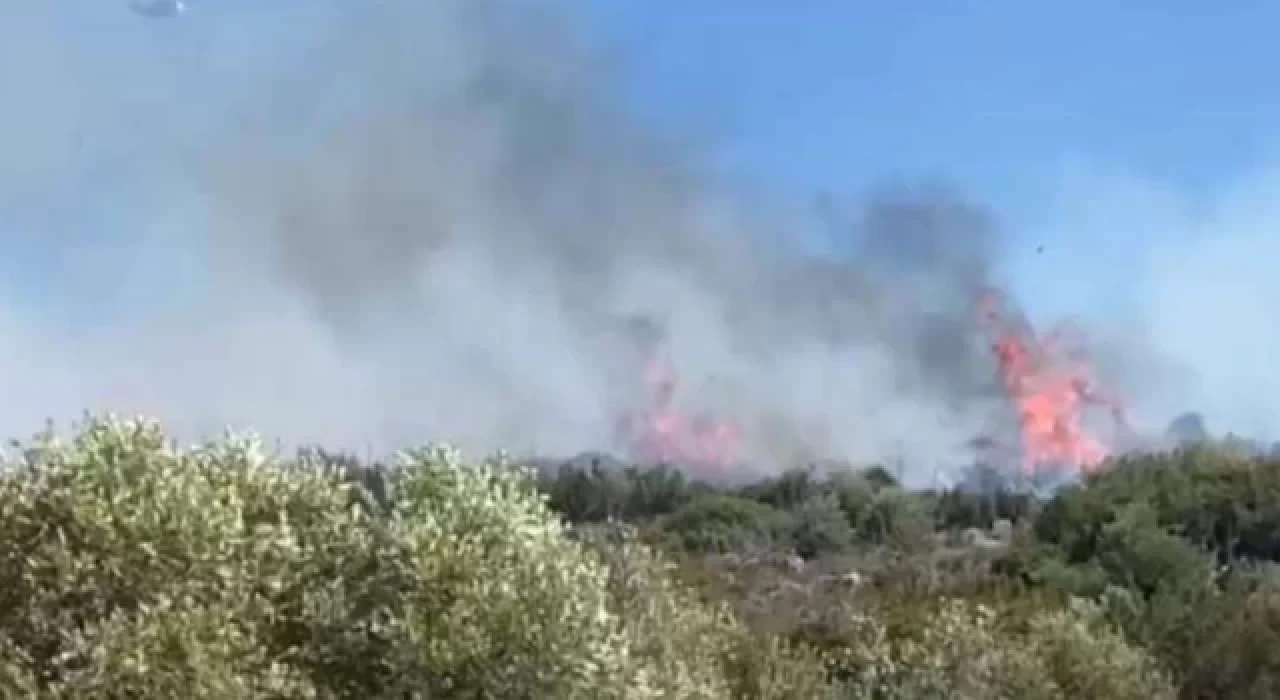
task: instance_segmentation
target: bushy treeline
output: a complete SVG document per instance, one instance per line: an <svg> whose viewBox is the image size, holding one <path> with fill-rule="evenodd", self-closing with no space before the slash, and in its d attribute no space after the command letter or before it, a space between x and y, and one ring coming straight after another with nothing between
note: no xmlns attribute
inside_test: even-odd
<svg viewBox="0 0 1280 700"><path fill-rule="evenodd" d="M542 488L569 519L586 524L599 518L600 509L569 505L610 501L640 525L648 540L677 558L685 577L731 601L753 625L783 632L788 638L842 653L859 642L846 630L848 611L872 608L899 633L912 627L901 620L933 620L939 599L961 606L981 605L1025 631L1029 615L1084 609L1133 650L1149 656L1185 698L1280 698L1280 460L1227 442L1114 460L1105 470L1042 500L992 472L975 472L962 490L905 491L882 468L826 471L797 468L756 484L722 489L687 482L672 470L609 470L578 466L544 476ZM667 484L662 501L630 495L651 493L651 482Z"/></svg>
<svg viewBox="0 0 1280 700"><path fill-rule="evenodd" d="M773 477L737 487L716 487L707 482L688 479L682 471L668 466L614 466L596 461L570 461L553 470L542 470L537 481L553 509L574 525L619 520L643 526L667 536L682 552L727 553L751 550L790 551L806 560L871 544L884 545L928 537L940 530L991 527L1000 520L1015 522L1030 515L1035 504L1033 496L994 476L975 469L981 489L971 487L940 492L914 492L904 489L888 471L877 466L860 469L810 467L786 470Z"/></svg>
<svg viewBox="0 0 1280 700"><path fill-rule="evenodd" d="M1043 502L995 481L975 490L909 492L882 469L795 469L758 483L729 487L697 482L676 469L615 467L581 462L531 472L500 462L469 463L443 446L408 452L392 464L373 466L313 449L287 459L268 455L252 440L231 439L191 450L174 449L154 423L93 420L68 440L43 434L6 460L0 482L0 697L63 698L1033 698L1280 698L1280 578L1273 569L1280 529L1280 463L1205 448L1128 460Z"/></svg>

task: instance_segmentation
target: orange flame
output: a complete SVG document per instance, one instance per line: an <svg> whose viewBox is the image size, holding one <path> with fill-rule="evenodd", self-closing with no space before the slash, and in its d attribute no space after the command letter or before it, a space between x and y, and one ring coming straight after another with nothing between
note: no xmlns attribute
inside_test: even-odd
<svg viewBox="0 0 1280 700"><path fill-rule="evenodd" d="M638 458L653 462L723 470L733 466L739 458L742 444L742 432L736 424L707 418L689 416L677 408L675 400L678 382L674 368L663 360L652 360L645 371L644 382L649 394L650 404L631 418L626 426L627 438L632 450Z"/></svg>
<svg viewBox="0 0 1280 700"><path fill-rule="evenodd" d="M1039 342L1030 329L1019 328L1010 322L1000 295L988 291L981 300L982 320L994 337L993 348L1004 390L1017 411L1021 435L1024 473L1034 474L1046 469L1068 467L1087 472L1095 470L1109 456L1109 451L1100 440L1089 434L1081 423L1089 406L1104 406L1110 409L1113 420L1121 430L1125 426L1124 412L1119 402L1103 393L1096 385L1091 368L1084 362L1061 357L1060 333L1055 332Z"/></svg>

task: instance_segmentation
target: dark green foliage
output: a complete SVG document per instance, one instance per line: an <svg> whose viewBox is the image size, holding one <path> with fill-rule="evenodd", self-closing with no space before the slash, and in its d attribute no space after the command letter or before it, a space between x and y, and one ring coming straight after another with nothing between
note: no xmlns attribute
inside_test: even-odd
<svg viewBox="0 0 1280 700"><path fill-rule="evenodd" d="M775 477L741 488L741 494L745 497L784 510L790 509L815 497L825 491L825 486L817 476L813 469L790 469Z"/></svg>
<svg viewBox="0 0 1280 700"><path fill-rule="evenodd" d="M940 526L947 529L972 527L989 528L998 520L1019 521L1032 515L1036 505L1035 495L1028 489L1020 487L1005 475L991 468L979 465L969 472L959 488L948 490L937 495L935 510Z"/></svg>
<svg viewBox="0 0 1280 700"><path fill-rule="evenodd" d="M899 486L899 480L895 477L885 468L881 466L873 466L863 470L862 475L874 486L878 488L893 487Z"/></svg>
<svg viewBox="0 0 1280 700"><path fill-rule="evenodd" d="M589 464L563 463L552 473L544 473L540 479L541 488L548 495L550 506L572 523L588 523L619 519L638 521L672 513L686 504L698 494L708 490L707 486L690 481L682 471L665 466L646 468L630 466L620 468L608 465L599 459L592 459Z"/></svg>
<svg viewBox="0 0 1280 700"><path fill-rule="evenodd" d="M1260 574L1257 581L1253 575L1234 582L1221 594L1185 602L1184 610L1193 614L1174 614L1183 623L1176 628L1171 620L1164 625L1168 633L1163 639L1154 636L1152 645L1161 649L1170 662L1182 671L1185 697L1225 697L1260 700L1280 697L1280 583L1273 572Z"/></svg>
<svg viewBox="0 0 1280 700"><path fill-rule="evenodd" d="M1238 456L1208 447L1193 447L1166 455L1151 455L1118 460L1113 468L1089 479L1087 483L1065 489L1048 503L1036 523L1036 534L1044 541L1058 545L1074 562L1094 558L1106 526L1115 521L1128 505L1141 502L1151 509L1151 524L1170 530L1190 541L1216 552L1222 562L1239 557L1280 561L1280 460Z"/></svg>
<svg viewBox="0 0 1280 700"><path fill-rule="evenodd" d="M1210 445L1198 445L1164 455L1145 455L1117 460L1111 468L1057 494L1043 508L1035 523L1039 552L1027 570L1038 583L1110 598L1112 615L1131 637L1155 651L1182 682L1182 697L1275 697L1280 659L1273 641L1280 632L1273 607L1278 579L1273 569L1257 564L1277 560L1276 540L1280 525L1280 462Z"/></svg>
<svg viewBox="0 0 1280 700"><path fill-rule="evenodd" d="M1172 453L1130 457L1114 461L1105 471L1061 490L1044 502L996 477L969 479L961 490L917 494L854 470L822 475L813 470L793 470L736 492L773 507L773 511L748 510L740 500L732 500L735 522L779 522L779 512L790 520L788 534L777 543L817 562L815 572L830 571L821 562L875 544L900 553L881 563L864 556L853 566L875 583L874 596L887 596L909 607L933 590L968 590L1019 612L1021 620L1073 595L1099 601L1110 622L1130 640L1155 656L1180 684L1180 697L1275 697L1280 675L1280 575L1255 563L1277 560L1280 550L1280 462L1228 446L1200 445ZM823 594L822 574L802 586L810 593L778 597L777 573L734 574L738 581L759 581L759 593L740 583L735 594L750 611L757 596L771 596L776 605L796 606L794 633L829 650L843 648L852 633L833 611L845 604L839 593ZM1001 550L977 549L973 559L959 550L943 556L929 553L928 536L936 527L942 530L990 529L999 521L1013 522L1012 540ZM990 585L950 584L938 578L980 576L985 565ZM781 614L775 606L765 618L776 628ZM919 562L904 553L924 551Z"/></svg>
<svg viewBox="0 0 1280 700"><path fill-rule="evenodd" d="M854 519L854 526L862 540L868 543L894 545L908 549L933 533L933 520L932 505L929 500L897 487L886 487L876 492L864 512L850 514Z"/></svg>
<svg viewBox="0 0 1280 700"><path fill-rule="evenodd" d="M831 494L814 495L806 501L797 504L792 508L789 538L792 548L796 554L805 559L812 559L825 554L835 554L848 551L855 543L856 533L838 500Z"/></svg>
<svg viewBox="0 0 1280 700"><path fill-rule="evenodd" d="M788 513L763 503L732 495L708 494L697 497L662 522L661 530L684 551L704 553L754 552L767 551L787 544L792 530L792 519Z"/></svg>

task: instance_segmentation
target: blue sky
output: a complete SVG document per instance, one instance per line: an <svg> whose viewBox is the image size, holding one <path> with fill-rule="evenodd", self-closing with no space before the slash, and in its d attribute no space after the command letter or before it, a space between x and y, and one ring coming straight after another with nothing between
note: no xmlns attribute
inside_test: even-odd
<svg viewBox="0 0 1280 700"><path fill-rule="evenodd" d="M1280 4L1257 1L1210 3L1181 0L1042 2L963 0L904 3L864 3L833 0L767 1L587 0L597 26L620 47L633 79L629 89L636 108L683 129L714 135L725 168L798 195L822 189L855 194L889 177L942 177L996 210L1024 250L1043 243L1051 255L1030 257L1014 272L1029 304L1063 312L1105 312L1111 295L1124 293L1124 267L1105 264L1106 257L1122 263L1163 235L1172 235L1139 208L1160 206L1157 200L1115 206L1132 214L1129 227L1111 211L1099 221L1083 212L1063 212L1092 198L1080 188L1107 190L1114 199L1122 186L1137 200L1171 198L1192 209L1235 179L1272 161L1280 122L1280 88L1274 80L1276 27L1280 27Z"/></svg>
<svg viewBox="0 0 1280 700"><path fill-rule="evenodd" d="M1224 5L1185 1L1034 3L1003 0L899 3L739 0L566 0L586 10L588 31L625 66L624 95L645 116L710 147L725 172L798 199L820 190L853 196L891 178L943 178L994 209L1014 236L1010 271L1030 306L1052 312L1097 312L1123 289L1124 271L1098 262L1126 258L1167 234L1147 211L1166 197L1190 207L1250 170L1272 163L1280 115L1280 92L1271 79L1274 27L1280 26L1280 4L1249 0ZM202 110L201 100L216 104L254 73L255 62L269 61L308 32L287 19L300 0L223 0L191 3L192 11L179 22L144 22L126 12L57 10L60 35L80 45L68 51L90 64L128 57L192 62L193 80L144 90L146 76L101 75L103 90L120 89L120 114L136 114L139 101L164 98L182 103L176 123L131 127L170 131L197 127L217 109ZM95 158L65 172L50 202L0 208L0 227L6 230L84 229L84 240L97 240L93 229L125 211L110 211L129 170L129 144L95 143ZM53 251L34 244L20 260L8 257L9 280L38 278ZM1079 211L1097 190L1123 202L1095 217ZM84 139L112 133L110 126L80 124ZM1042 242L1051 256L1028 255ZM68 197L86 206L60 207Z"/></svg>
<svg viewBox="0 0 1280 700"><path fill-rule="evenodd" d="M700 113L715 121L734 165L797 187L859 187L890 174L940 173L980 190L1001 208L1019 213L1024 192L1044 188L1063 158L1086 153L1195 188L1249 165L1272 144L1280 107L1280 91L1271 82L1280 4L1248 1L1224 4L1183 1L1035 3L1002 0L899 3L858 3L816 0L789 3L717 0L688 3L635 0L599 0L591 3L601 27L626 45L640 107L678 122Z"/></svg>

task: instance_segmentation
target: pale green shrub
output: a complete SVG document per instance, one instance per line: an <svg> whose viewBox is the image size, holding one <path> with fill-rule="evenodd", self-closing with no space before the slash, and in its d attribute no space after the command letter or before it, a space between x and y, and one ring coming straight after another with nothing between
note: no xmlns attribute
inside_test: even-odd
<svg viewBox="0 0 1280 700"><path fill-rule="evenodd" d="M640 548L628 549L626 560L647 567L638 578L607 567L596 552L570 539L522 474L499 464L464 466L456 452L440 446L407 453L389 475L391 508L385 518L372 513L351 485L310 464L282 464L264 456L257 441L231 438L188 452L170 448L155 422L92 419L69 444L44 434L0 478L0 693L7 697L84 698L427 698L729 698L725 669L744 633L722 610L706 608L668 586Z"/></svg>
<svg viewBox="0 0 1280 700"><path fill-rule="evenodd" d="M1170 676L1146 650L1133 646L1105 619L1101 605L1074 598L1066 610L1043 612L1029 622L1028 646L1044 666L1046 677L1053 680L1067 698L1093 698L1169 700L1178 696Z"/></svg>
<svg viewBox="0 0 1280 700"><path fill-rule="evenodd" d="M1103 624L1098 607L1079 602L1064 610L1039 612L1023 625L1011 626L999 610L989 606L960 600L945 600L910 611L913 621L897 620L895 626L876 616L858 615L850 641L839 662L846 677L846 697L886 700L942 699L1075 700L1148 698L1162 700L1177 697L1172 682L1145 651L1129 646L1117 632Z"/></svg>
<svg viewBox="0 0 1280 700"><path fill-rule="evenodd" d="M676 583L675 566L639 542L634 528L619 523L587 529L582 538L604 556L611 573L609 586L614 608L620 612L633 655L644 660L639 684L657 691L660 697L699 698L749 698L766 700L834 698L835 687L828 681L823 661L815 652L788 644L776 637L752 634L731 612L727 604L703 604L689 587Z"/></svg>
<svg viewBox="0 0 1280 700"><path fill-rule="evenodd" d="M155 422L91 419L69 443L46 433L6 464L0 479L0 697L63 698L508 698L693 699L952 698L997 699L1172 698L1167 674L1105 623L1097 607L1081 604L1016 620L997 607L953 600L885 607L854 616L844 644L824 644L824 655L775 637L752 633L723 606L710 604L674 581L668 564L623 528L571 538L522 472L502 463L466 465L455 450L438 446L405 453L386 476L385 507L370 508L368 496L316 458L284 463L264 455L256 440L231 437L190 451L172 448Z"/></svg>
<svg viewBox="0 0 1280 700"><path fill-rule="evenodd" d="M92 420L69 445L49 434L40 436L0 480L0 634L5 635L10 671L47 697L227 697L313 694L317 688L302 678L296 663L281 662L291 651L274 633L279 612L279 592L289 585L292 565L304 563L317 545L358 547L346 497L320 475L290 475L267 469L253 442L229 440L218 446L181 455L168 447L157 424Z"/></svg>
<svg viewBox="0 0 1280 700"><path fill-rule="evenodd" d="M1034 660L1021 645L1012 644L1000 628L997 612L988 606L956 600L945 600L926 614L930 616L918 635L894 640L894 657L886 678L882 677L880 687L891 689L880 698L946 698L958 700L981 700L1002 698L1031 700L1058 697L1042 680Z"/></svg>

